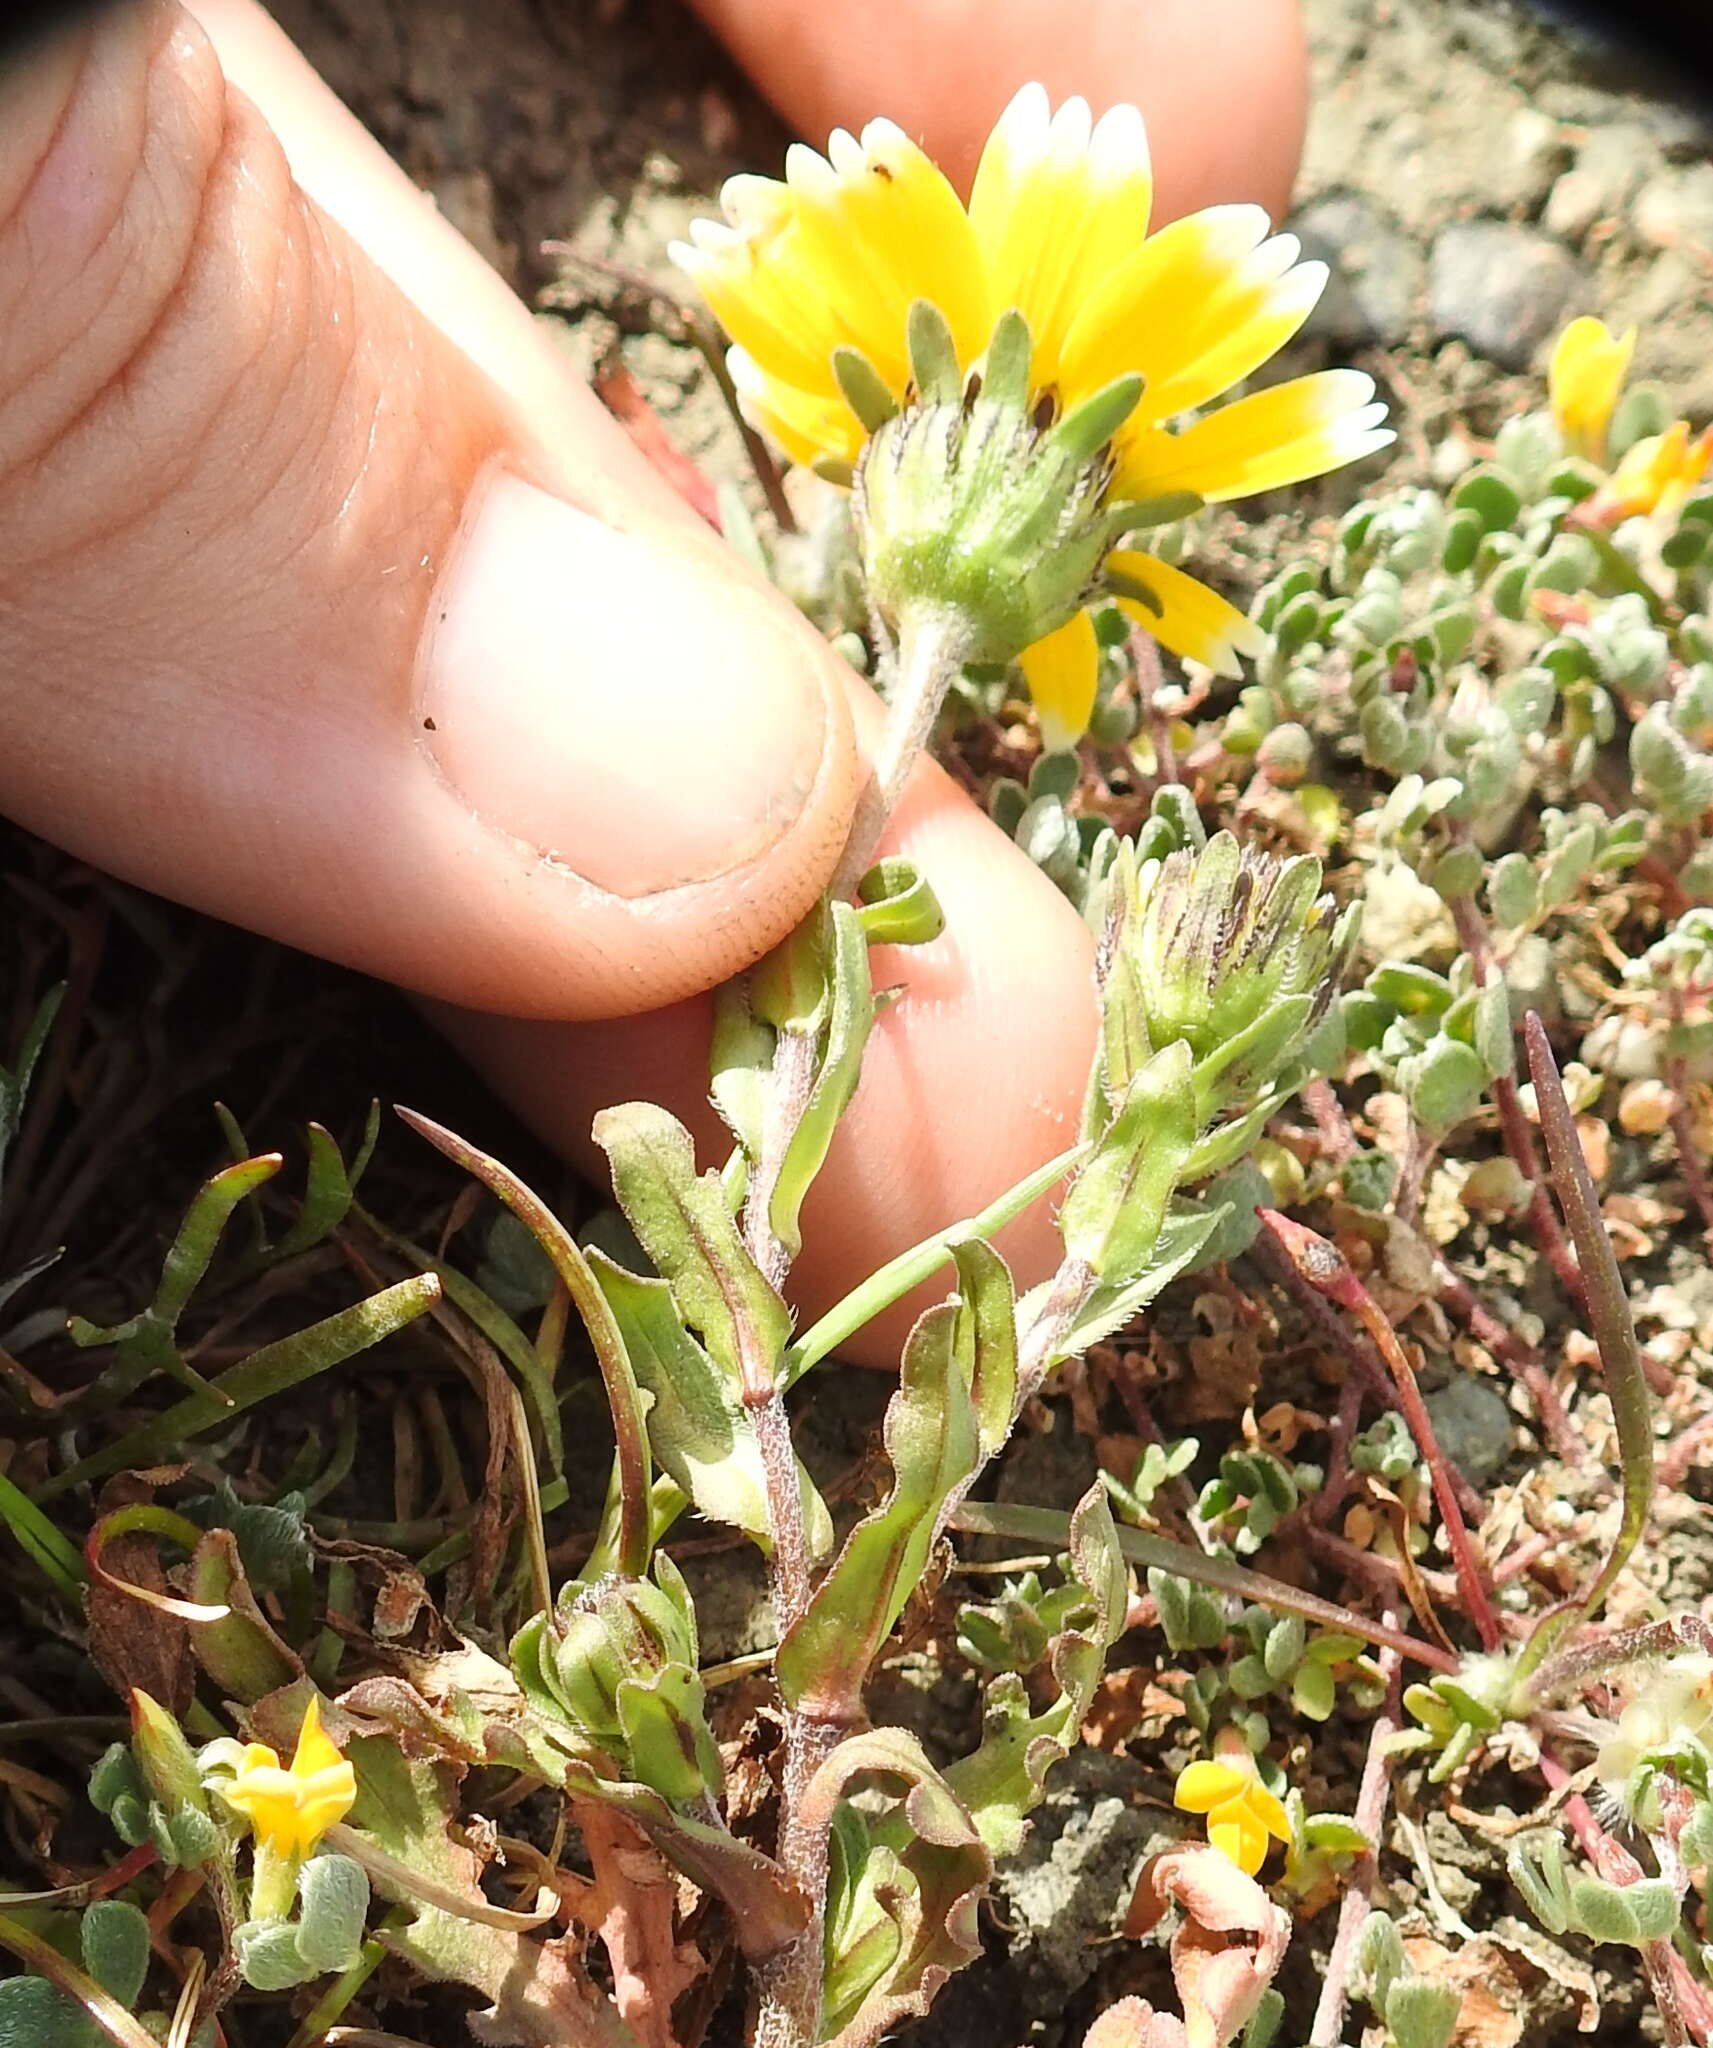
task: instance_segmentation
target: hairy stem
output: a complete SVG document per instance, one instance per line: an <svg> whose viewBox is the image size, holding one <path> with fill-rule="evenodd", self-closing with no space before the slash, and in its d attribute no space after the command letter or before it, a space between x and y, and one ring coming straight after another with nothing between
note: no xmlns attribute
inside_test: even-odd
<svg viewBox="0 0 1713 2048"><path fill-rule="evenodd" d="M1546 1032L1538 1015L1531 1011L1524 1023L1528 1053L1556 1188L1574 1239L1585 1284L1589 1318L1599 1350L1616 1430L1622 1471L1622 1518L1610 1554L1575 1607L1545 1618L1528 1644L1516 1672L1520 1686L1575 1618L1590 1619L1596 1613L1645 1531L1654 1493L1653 1417L1642 1360L1625 1288Z"/></svg>
<svg viewBox="0 0 1713 2048"><path fill-rule="evenodd" d="M820 2032L828 1842L827 1822L804 1807L803 1792L842 1732L785 1706L779 1859L810 1905L807 1926L760 1973L761 2008L756 2035L757 2048L809 2048ZM930 740L948 688L961 667L968 632L953 613L906 620L894 664L886 721L830 889L834 897L850 897L868 867L917 759ZM813 1590L811 1561L784 1392L788 1374L777 1362L762 1382L745 1389L761 1453L772 1540L771 1584L780 1640L805 1612ZM742 1218L746 1248L773 1287L783 1289L791 1259L772 1224L771 1207L781 1167L808 1106L816 1076L816 1042L806 1033L782 1033L776 1048L760 1156L755 1164Z"/></svg>
<svg viewBox="0 0 1713 2048"><path fill-rule="evenodd" d="M1361 1931L1369 1912L1377 1861L1374 1849L1359 1854L1341 1904L1335 1935L1309 2037L1309 2048L1335 2048L1342 2036L1349 1977ZM1391 1756L1387 1744L1401 1726L1400 1685L1401 1661L1394 1651L1385 1651L1380 1658L1387 1685L1387 1701L1373 1723L1353 1819L1355 1826L1377 1846L1388 1802ZM1388 1610L1387 1621L1396 1626L1397 1610Z"/></svg>
<svg viewBox="0 0 1713 2048"><path fill-rule="evenodd" d="M968 643L968 630L956 613L934 613L905 619L891 672L887 720L872 759L870 779L859 798L845 847L829 889L834 897L848 897L871 863L879 841L901 797L916 760L929 743L950 685L960 671Z"/></svg>

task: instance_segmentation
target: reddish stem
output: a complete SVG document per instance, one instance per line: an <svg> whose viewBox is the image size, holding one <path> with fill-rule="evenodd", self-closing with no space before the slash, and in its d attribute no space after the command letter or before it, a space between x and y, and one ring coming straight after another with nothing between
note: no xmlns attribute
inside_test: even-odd
<svg viewBox="0 0 1713 2048"><path fill-rule="evenodd" d="M1373 1345L1351 1328L1304 1275L1293 1258L1270 1231L1265 1228L1252 1245L1250 1254L1297 1299L1308 1317L1331 1344L1346 1357L1381 1408L1403 1412L1403 1402ZM1479 1519L1485 1514L1485 1502L1464 1475L1453 1466L1448 1477L1464 1514ZM1261 1211L1263 1218L1276 1212Z"/></svg>
<svg viewBox="0 0 1713 2048"><path fill-rule="evenodd" d="M1262 1209L1260 1217L1309 1284L1328 1299L1358 1317L1392 1372L1401 1408L1416 1443L1428 1465L1433 1490L1468 1610L1485 1651L1495 1650L1502 1642L1502 1631L1487 1591L1484 1569L1473 1544L1452 1481L1452 1468L1439 1445L1412 1369L1390 1325L1339 1250L1327 1240L1276 1211Z"/></svg>
<svg viewBox="0 0 1713 2048"><path fill-rule="evenodd" d="M1322 1147L1333 1164L1342 1164L1360 1149L1348 1120L1329 1081L1322 1077L1306 1082L1300 1096L1313 1118L1322 1141Z"/></svg>
<svg viewBox="0 0 1713 2048"><path fill-rule="evenodd" d="M1530 1123L1524 1113L1514 1075L1506 1074L1495 1078L1492 1089L1505 1148L1530 1191L1530 1218L1539 1248L1545 1253L1560 1282L1576 1304L1585 1302L1581 1276L1544 1182L1542 1165ZM1458 897L1450 905L1459 940L1475 967L1479 984L1484 988L1503 978L1494 955L1489 930L1473 897Z"/></svg>
<svg viewBox="0 0 1713 2048"><path fill-rule="evenodd" d="M1310 2048L1330 2048L1342 2038L1349 1975L1362 1927L1367 1917L1377 1872L1377 1855L1370 1849L1357 1856L1340 1908L1339 1918L1309 2038ZM1390 1738L1401 1727L1401 1660L1394 1651L1382 1651L1381 1663L1387 1684L1386 1703L1373 1722L1353 1819L1356 1827L1373 1842L1378 1844L1389 1799ZM1398 1618L1395 1608L1387 1616L1393 1626Z"/></svg>

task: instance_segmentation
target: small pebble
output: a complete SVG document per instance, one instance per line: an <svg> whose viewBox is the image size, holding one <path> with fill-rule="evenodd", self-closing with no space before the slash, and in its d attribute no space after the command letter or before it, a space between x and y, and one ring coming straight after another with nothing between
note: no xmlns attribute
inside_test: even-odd
<svg viewBox="0 0 1713 2048"><path fill-rule="evenodd" d="M1534 230L1511 222L1476 220L1445 227L1434 241L1430 266L1430 301L1434 325L1442 336L1462 336L1480 353L1507 370L1523 370L1587 295L1587 281L1581 265L1563 246Z"/></svg>
<svg viewBox="0 0 1713 2048"><path fill-rule="evenodd" d="M1640 1136L1653 1135L1665 1128L1676 1105L1675 1093L1662 1081L1655 1078L1632 1081L1623 1091L1618 1110L1618 1123L1627 1134Z"/></svg>
<svg viewBox="0 0 1713 2048"><path fill-rule="evenodd" d="M1713 163L1700 163L1684 169L1663 171L1646 183L1635 202L1632 219L1637 238L1651 248L1670 249L1685 246L1713 253Z"/></svg>

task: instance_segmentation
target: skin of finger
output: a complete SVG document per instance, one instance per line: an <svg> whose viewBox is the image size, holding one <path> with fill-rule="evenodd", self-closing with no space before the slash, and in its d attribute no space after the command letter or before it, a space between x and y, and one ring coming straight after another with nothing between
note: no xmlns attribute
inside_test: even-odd
<svg viewBox="0 0 1713 2048"><path fill-rule="evenodd" d="M788 930L837 852L856 778L840 670L801 620L744 574L658 482L489 271L461 278L467 336L491 307L499 363L537 352L526 384L547 431L414 308L296 188L276 141L179 9L157 4L111 10L90 35L86 66L0 232L0 269L31 316L6 323L0 451L0 803L23 822L124 876L304 946L451 999L563 1016L652 1007L717 978ZM663 890L639 907L486 825L449 785L411 729L412 671L423 622L473 482L498 461L673 555L685 574L755 607L746 662L785 635L806 673L802 715L820 764L797 813L761 852L704 889ZM344 115L349 192L385 160ZM330 178L340 157L331 133L322 160Z"/></svg>
<svg viewBox="0 0 1713 2048"><path fill-rule="evenodd" d="M691 0L794 127L818 146L837 125L856 130L872 116L887 115L923 144L965 192L995 117L1022 83L1039 79L1055 102L1081 93L1098 113L1117 102L1137 104L1148 123L1156 173L1156 220L1163 221L1219 201L1258 200L1277 219L1285 210L1301 153L1307 113L1307 48L1297 0L1077 0L894 0L886 6L827 6L824 0Z"/></svg>
<svg viewBox="0 0 1713 2048"><path fill-rule="evenodd" d="M793 1297L808 1318L898 1249L979 1208L1072 1139L1094 1035L1089 934L1060 895L936 768L921 767L890 841L924 863L948 913L948 935L930 949L877 952L876 979L911 991L881 1018L861 1085L805 1213L805 1251L793 1275ZM228 67L260 97L302 180L494 377L529 395L540 376L533 330L498 316L471 321L471 308L485 306L466 267L488 273L389 162L356 164L323 87L263 15L232 0L197 0ZM589 1135L595 1111L622 1099L663 1101L694 1130L703 1162L722 1160L730 1142L706 1098L709 1003L698 998L634 1021L570 1026L429 1006L441 1028L541 1135L600 1177L605 1166ZM1049 1204L1039 1204L1001 1238L1024 1286L1051 1268L1058 1251ZM875 1365L893 1365L913 1314L939 1290L933 1283L863 1332L851 1354ZM878 711L871 691L850 679L858 737L872 739Z"/></svg>
<svg viewBox="0 0 1713 2048"><path fill-rule="evenodd" d="M921 763L885 845L915 861L936 891L947 920L943 937L923 948L875 948L874 984L904 991L876 1022L859 1086L804 1210L804 1246L788 1288L801 1328L891 1256L989 1203L1073 1141L1096 1034L1092 936L1055 887L980 815L936 763ZM561 1151L604 1180L604 1163L589 1134L595 1112L621 1100L645 1099L665 1104L693 1131L702 1168L724 1163L732 1141L707 1100L710 1002L699 998L635 1023L564 1027L430 1009L436 1022L509 1104ZM997 1238L1021 1291L1050 1273L1061 1251L1052 1219L1062 1188L1017 1219ZM948 1291L939 1277L870 1325L844 1354L863 1364L893 1368L914 1315ZM859 736L876 722L872 697L858 712Z"/></svg>

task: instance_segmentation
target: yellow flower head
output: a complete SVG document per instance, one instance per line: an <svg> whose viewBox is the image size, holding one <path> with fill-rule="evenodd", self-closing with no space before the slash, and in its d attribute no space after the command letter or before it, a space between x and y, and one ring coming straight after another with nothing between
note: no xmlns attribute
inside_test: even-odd
<svg viewBox="0 0 1713 2048"><path fill-rule="evenodd" d="M1208 1842L1251 1877L1265 1861L1270 1836L1286 1843L1291 1838L1288 1819L1281 1801L1260 1782L1253 1757L1240 1741L1220 1744L1217 1758L1193 1762L1178 1776L1173 1802L1182 1810L1207 1815Z"/></svg>
<svg viewBox="0 0 1713 2048"><path fill-rule="evenodd" d="M1688 423L1678 419L1664 433L1646 437L1630 446L1607 481L1585 502L1585 515L1589 523L1608 527L1635 516L1652 515L1669 524L1713 464L1713 427L1691 441Z"/></svg>
<svg viewBox="0 0 1713 2048"><path fill-rule="evenodd" d="M1004 314L1014 309L1028 325L1031 407L1036 418L1063 419L1123 377L1143 379L1140 399L1111 436L1108 501L1221 502L1314 477L1388 443L1370 377L1347 369L1309 375L1234 402L1181 429L1174 424L1250 375L1300 327L1325 285L1325 265L1300 261L1295 237L1271 234L1257 205L1216 206L1149 233L1152 181L1144 123L1134 107L1117 106L1095 123L1081 98L1052 111L1043 87L1029 84L1010 103L986 144L967 208L928 157L889 120L832 135L825 158L800 144L788 151L784 182L748 176L729 180L722 194L725 222L698 221L674 253L732 337L731 374L750 414L796 460L847 477L869 438L838 366L861 358L862 390L901 406L913 398L907 332L912 306L926 300L941 313L968 390ZM1238 654L1259 652L1264 636L1228 602L1153 554L1131 547L1106 557L1107 590L1170 650L1235 677ZM1061 743L1083 731L1094 700L1099 656L1090 616L1078 609L1023 653L1023 665L1051 740Z"/></svg>
<svg viewBox="0 0 1713 2048"><path fill-rule="evenodd" d="M1603 455L1608 425L1629 366L1636 337L1634 326L1616 339L1601 320L1592 316L1581 316L1571 321L1559 336L1549 365L1549 390L1552 415L1569 449L1597 463Z"/></svg>
<svg viewBox="0 0 1713 2048"><path fill-rule="evenodd" d="M304 1716L292 1762L288 1770L272 1747L257 1743L235 1746L232 1776L214 1781L222 1798L248 1818L257 1842L282 1856L307 1857L330 1827L341 1821L356 1799L355 1771L321 1727L318 1700L312 1696Z"/></svg>

